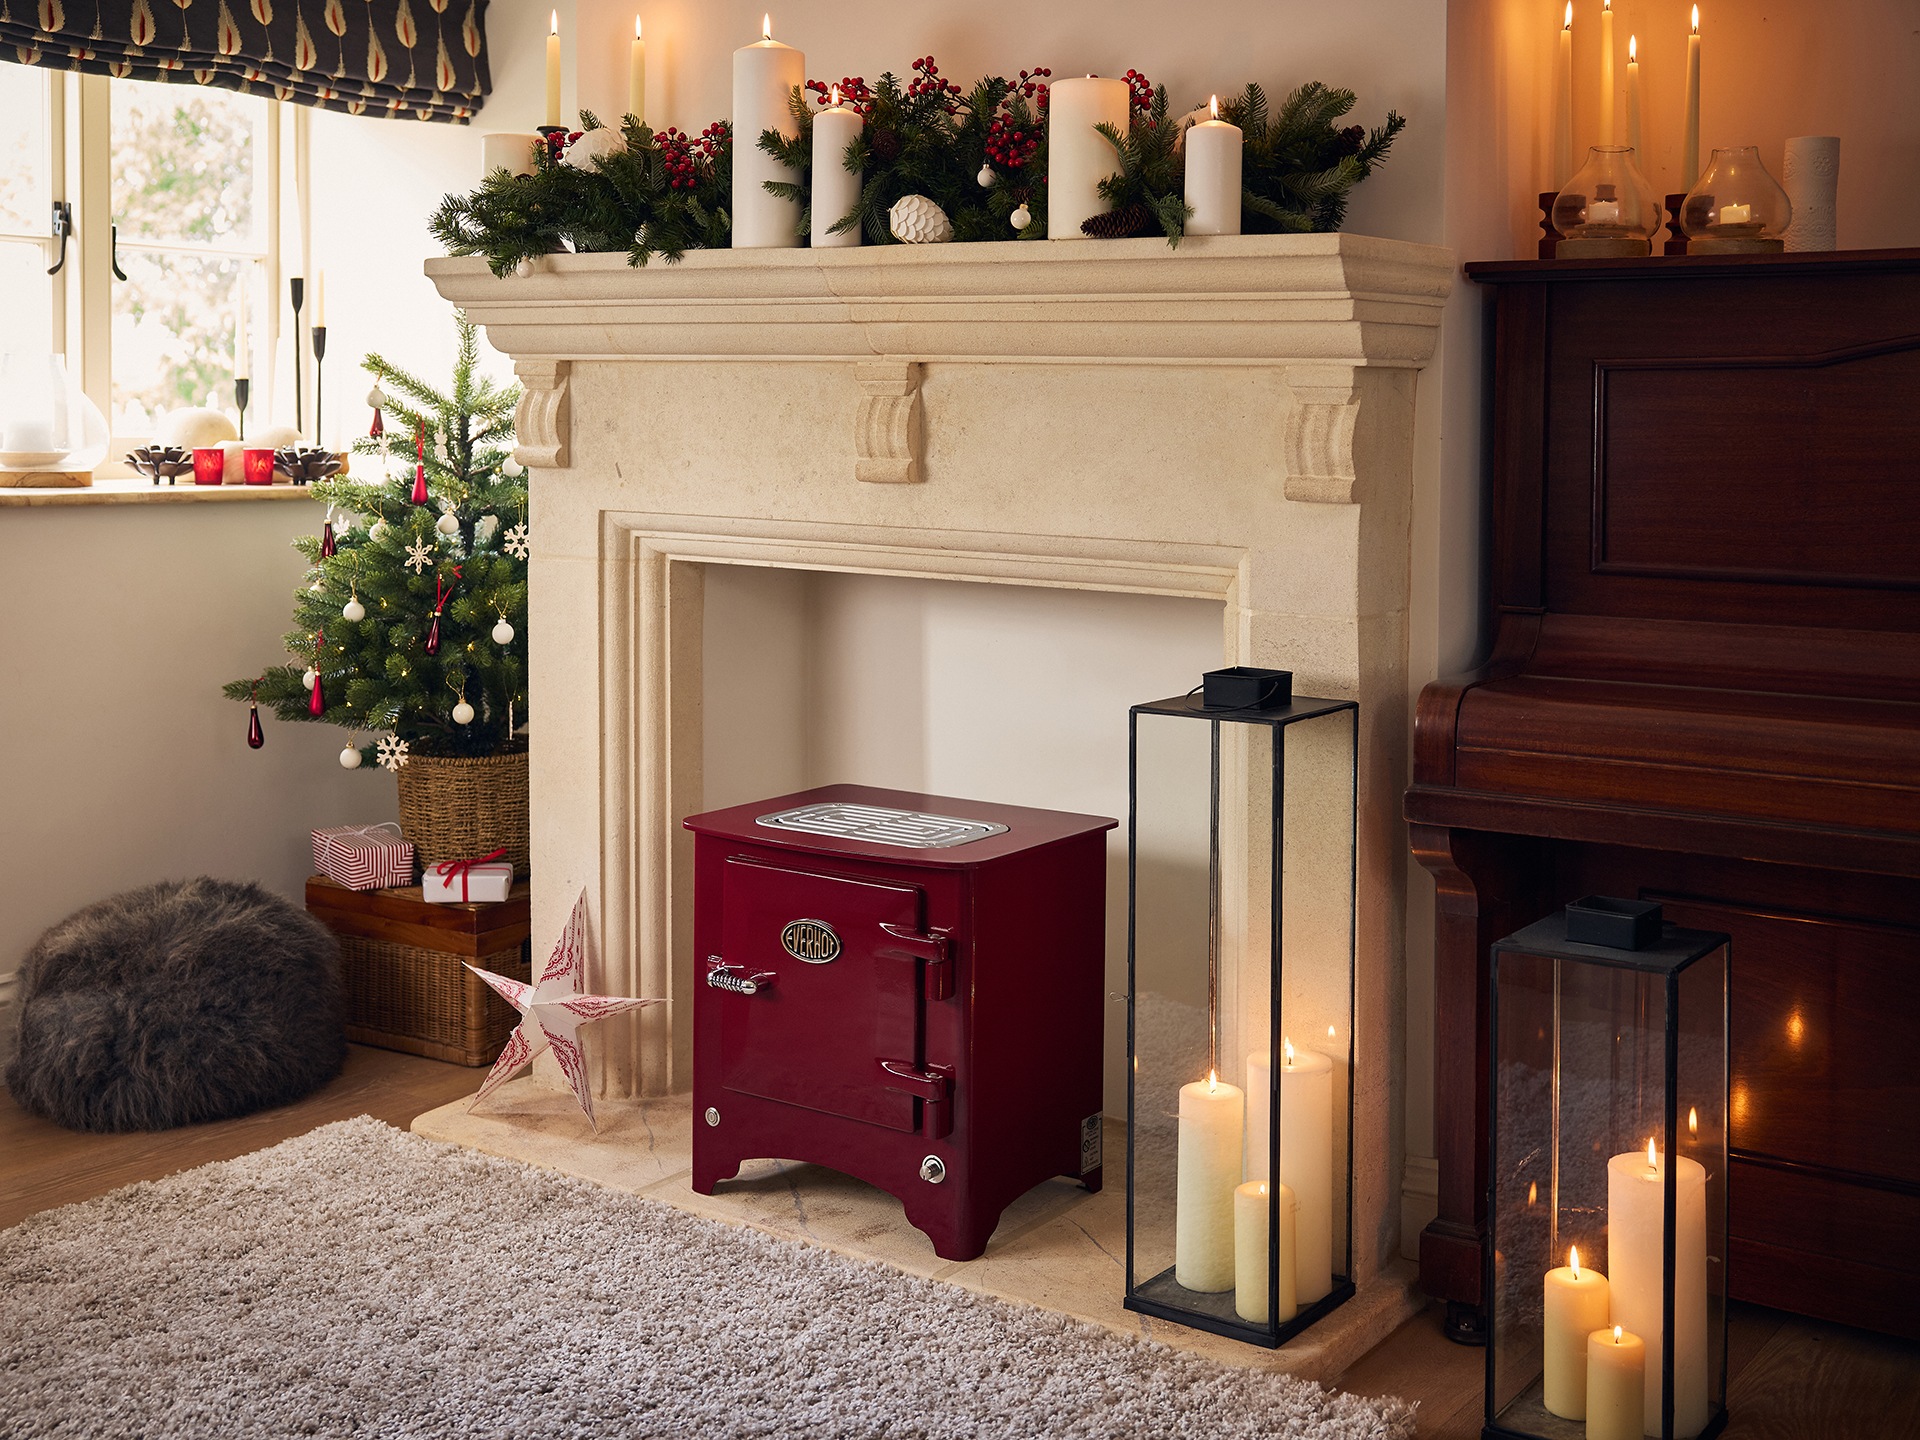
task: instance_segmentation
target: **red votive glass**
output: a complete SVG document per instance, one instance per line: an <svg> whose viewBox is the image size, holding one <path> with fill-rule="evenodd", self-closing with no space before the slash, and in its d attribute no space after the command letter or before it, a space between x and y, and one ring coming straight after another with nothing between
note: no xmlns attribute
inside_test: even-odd
<svg viewBox="0 0 1920 1440"><path fill-rule="evenodd" d="M216 448L196 448L192 451L195 485L219 485L223 483L225 459L224 452Z"/></svg>
<svg viewBox="0 0 1920 1440"><path fill-rule="evenodd" d="M275 450L268 448L250 448L243 451L243 471L245 483L249 485L270 485L274 478Z"/></svg>

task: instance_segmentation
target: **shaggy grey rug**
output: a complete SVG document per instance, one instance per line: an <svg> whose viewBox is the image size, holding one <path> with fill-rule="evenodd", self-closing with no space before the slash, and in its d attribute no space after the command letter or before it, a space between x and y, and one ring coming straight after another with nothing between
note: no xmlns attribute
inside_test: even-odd
<svg viewBox="0 0 1920 1440"><path fill-rule="evenodd" d="M1403 1440L1414 1428L1405 1404L1336 1394L1288 1377L1227 1367L1076 1321L713 1221L574 1179L426 1141L365 1117L328 1126L270 1149L33 1217L0 1235L0 1427L8 1437L496 1436L535 1437L1089 1437L1185 1435Z"/></svg>

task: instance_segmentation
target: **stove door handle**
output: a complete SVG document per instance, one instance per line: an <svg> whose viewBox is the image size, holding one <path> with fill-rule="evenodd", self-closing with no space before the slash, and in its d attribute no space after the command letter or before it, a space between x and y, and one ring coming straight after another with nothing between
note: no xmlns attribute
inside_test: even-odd
<svg viewBox="0 0 1920 1440"><path fill-rule="evenodd" d="M706 982L708 987L750 997L771 985L776 977L775 972L759 972L749 976L741 973L742 967L724 962L719 956L710 956Z"/></svg>

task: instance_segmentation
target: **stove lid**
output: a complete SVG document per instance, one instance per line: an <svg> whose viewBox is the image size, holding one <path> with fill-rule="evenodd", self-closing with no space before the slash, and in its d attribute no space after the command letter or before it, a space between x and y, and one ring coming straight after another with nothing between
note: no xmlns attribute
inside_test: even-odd
<svg viewBox="0 0 1920 1440"><path fill-rule="evenodd" d="M756 824L770 829L796 831L903 848L925 850L948 849L1009 832L1004 824L845 801L822 801L756 817Z"/></svg>

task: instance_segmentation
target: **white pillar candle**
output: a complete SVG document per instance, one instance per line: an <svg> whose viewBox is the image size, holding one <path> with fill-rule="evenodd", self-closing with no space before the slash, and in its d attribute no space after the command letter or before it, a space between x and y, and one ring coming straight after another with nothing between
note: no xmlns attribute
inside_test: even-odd
<svg viewBox="0 0 1920 1440"><path fill-rule="evenodd" d="M1647 164L1643 146L1643 122L1639 64L1637 57L1637 35L1629 35L1626 91L1627 125L1627 144L1634 152L1636 162L1644 169Z"/></svg>
<svg viewBox="0 0 1920 1440"><path fill-rule="evenodd" d="M793 139L798 133L790 108L791 91L805 85L805 54L770 38L770 16L763 18L763 40L733 52L733 93L732 248L782 248L798 246L799 201L779 198L764 190L766 181L797 182L800 177L758 147L760 134L771 129Z"/></svg>
<svg viewBox="0 0 1920 1440"><path fill-rule="evenodd" d="M1663 1269L1664 1189L1668 1157L1659 1157L1651 1139L1647 1149L1613 1156L1608 1163L1608 1223L1610 1314L1612 1322L1645 1341L1647 1378L1643 1418L1646 1434L1659 1434L1662 1405ZM1681 1440L1698 1435L1708 1421L1705 1170L1698 1162L1679 1156L1674 1163L1676 1190L1674 1333L1674 1436Z"/></svg>
<svg viewBox="0 0 1920 1440"><path fill-rule="evenodd" d="M1586 1440L1642 1440L1642 1398L1646 1390L1647 1346L1641 1338L1616 1325L1609 1329L1597 1329L1588 1339L1585 1354L1586 1418Z"/></svg>
<svg viewBox="0 0 1920 1440"><path fill-rule="evenodd" d="M631 43L629 64L628 111L635 119L644 122L646 89L645 50L641 17L636 15L634 25L634 37Z"/></svg>
<svg viewBox="0 0 1920 1440"><path fill-rule="evenodd" d="M1563 186L1572 174L1572 85L1573 65L1572 0L1567 0L1563 25L1559 38L1558 60L1555 77L1555 110L1552 160L1553 168L1549 188L1556 190Z"/></svg>
<svg viewBox="0 0 1920 1440"><path fill-rule="evenodd" d="M1269 1218L1268 1186L1264 1181L1250 1181L1237 1187L1234 1193L1235 1235L1234 1255L1236 1315L1254 1324L1268 1324ZM1295 1268L1295 1232L1296 1202L1292 1191L1284 1185L1279 1189L1278 1212L1273 1218L1278 1230L1278 1310L1274 1317L1279 1323L1292 1319L1297 1312Z"/></svg>
<svg viewBox="0 0 1920 1440"><path fill-rule="evenodd" d="M1111 208L1098 194L1097 183L1119 171L1114 146L1094 128L1101 123L1111 124L1123 137L1128 132L1130 91L1126 81L1089 76L1056 80L1049 91L1047 217L1049 239L1083 239L1082 222Z"/></svg>
<svg viewBox="0 0 1920 1440"><path fill-rule="evenodd" d="M1786 251L1829 251L1837 248L1837 181L1840 156L1840 137L1829 136L1788 137L1784 147L1782 183L1792 207L1791 220L1782 236Z"/></svg>
<svg viewBox="0 0 1920 1440"><path fill-rule="evenodd" d="M534 147L541 143L541 137L533 133L511 132L498 132L482 135L482 176L490 174L497 169L505 169L509 174L522 176L534 174Z"/></svg>
<svg viewBox="0 0 1920 1440"><path fill-rule="evenodd" d="M832 106L813 117L812 152L811 242L816 249L861 246L862 234L858 224L838 233L829 233L829 229L857 206L863 181L861 173L848 171L845 165L847 148L860 136L865 119L856 111L842 104L837 86L831 93Z"/></svg>
<svg viewBox="0 0 1920 1440"><path fill-rule="evenodd" d="M1333 1236L1332 1131L1332 1063L1324 1054L1296 1049L1286 1042L1281 1070L1281 1097L1279 1179L1295 1193L1298 1205L1296 1277L1298 1302L1308 1305L1326 1296L1332 1289Z"/></svg>
<svg viewBox="0 0 1920 1440"><path fill-rule="evenodd" d="M1244 1111L1242 1091L1211 1076L1180 1087L1175 1216L1175 1279L1182 1287L1199 1292L1219 1292L1234 1288L1234 1196L1242 1166L1241 1139Z"/></svg>
<svg viewBox="0 0 1920 1440"><path fill-rule="evenodd" d="M1262 1181L1270 1179L1270 1162L1269 1153L1272 1079L1270 1053L1258 1052L1248 1057L1246 1081L1246 1130L1244 1148L1245 1161L1244 1176L1245 1180Z"/></svg>
<svg viewBox="0 0 1920 1440"><path fill-rule="evenodd" d="M0 439L0 449L10 452L22 452L45 454L56 450L53 425L44 419L27 418L10 421L5 426L4 439Z"/></svg>
<svg viewBox="0 0 1920 1440"><path fill-rule="evenodd" d="M1217 95L1211 101L1212 118L1189 128L1185 137L1185 200L1194 212L1185 225L1185 233L1199 235L1233 235L1241 233L1242 151L1243 135L1239 128L1219 119Z"/></svg>
<svg viewBox="0 0 1920 1440"><path fill-rule="evenodd" d="M550 13L550 32L546 42L545 71L545 94L544 125L555 128L561 124L561 53L557 25L557 9Z"/></svg>
<svg viewBox="0 0 1920 1440"><path fill-rule="evenodd" d="M1691 30L1688 38L1687 67L1681 162L1681 190L1691 191L1699 179L1699 122L1701 41L1699 27L1699 7L1694 5L1691 12Z"/></svg>
<svg viewBox="0 0 1920 1440"><path fill-rule="evenodd" d="M1549 1412L1564 1419L1581 1420L1588 1415L1587 1384L1589 1338L1609 1323L1609 1286L1606 1276L1580 1265L1577 1247L1570 1247L1568 1265L1548 1270L1544 1283L1543 1404Z"/></svg>

